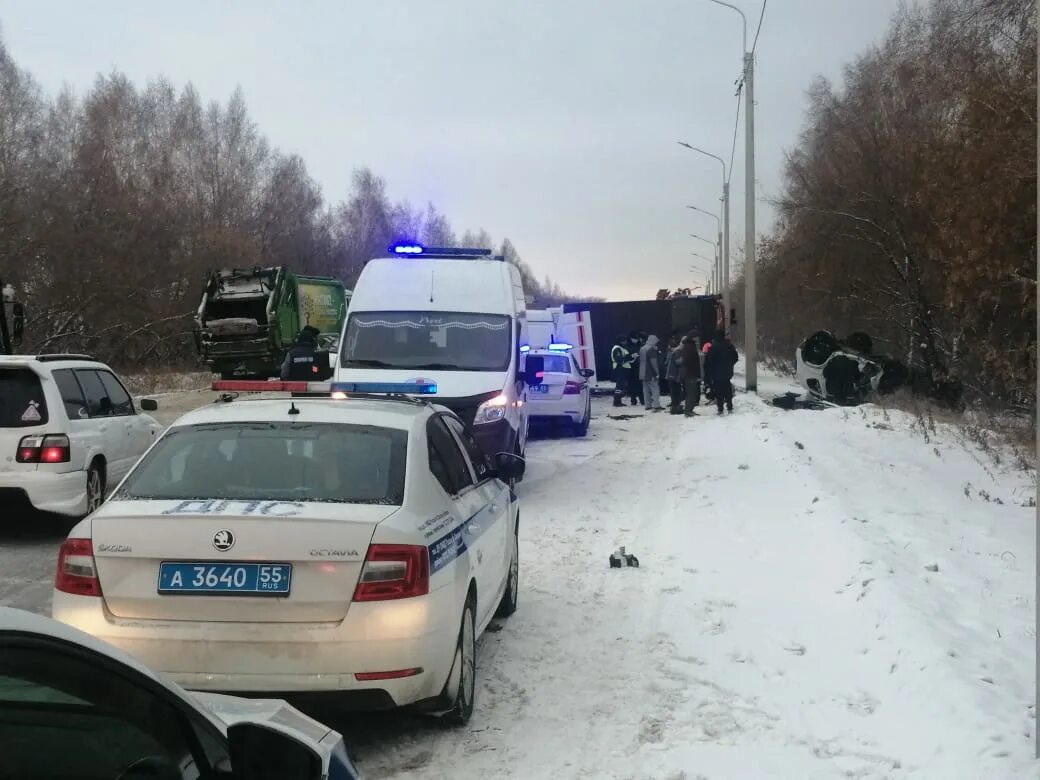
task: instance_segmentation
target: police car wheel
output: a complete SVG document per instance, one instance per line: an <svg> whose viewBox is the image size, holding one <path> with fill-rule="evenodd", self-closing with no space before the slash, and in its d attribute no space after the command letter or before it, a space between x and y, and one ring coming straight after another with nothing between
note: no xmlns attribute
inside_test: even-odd
<svg viewBox="0 0 1040 780"><path fill-rule="evenodd" d="M591 418L591 400L588 400L585 412L582 421L574 425L574 432L576 436L583 437L587 435Z"/></svg>
<svg viewBox="0 0 1040 780"><path fill-rule="evenodd" d="M474 601L471 597L466 603L462 617L459 635L451 671L440 698L444 706L442 719L450 725L463 726L470 720L474 707L475 679L475 638Z"/></svg>
<svg viewBox="0 0 1040 780"><path fill-rule="evenodd" d="M507 579L507 584L500 603L496 612L496 617L503 618L508 617L516 612L518 604L519 555L518 542L518 533L514 533L513 551Z"/></svg>

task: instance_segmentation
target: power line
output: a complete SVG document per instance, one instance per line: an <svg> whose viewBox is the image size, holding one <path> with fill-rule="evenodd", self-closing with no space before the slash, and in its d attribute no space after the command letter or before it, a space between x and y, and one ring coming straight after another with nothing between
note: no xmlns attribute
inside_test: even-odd
<svg viewBox="0 0 1040 780"><path fill-rule="evenodd" d="M739 126L740 113L741 93L743 85L742 79L736 91L736 98L737 106L731 150L731 154L727 174L727 185L731 179L732 173Z"/></svg>
<svg viewBox="0 0 1040 780"><path fill-rule="evenodd" d="M753 55L757 46L757 42L761 31L767 0L763 0L759 23L756 32L754 40L751 51L752 56Z"/></svg>

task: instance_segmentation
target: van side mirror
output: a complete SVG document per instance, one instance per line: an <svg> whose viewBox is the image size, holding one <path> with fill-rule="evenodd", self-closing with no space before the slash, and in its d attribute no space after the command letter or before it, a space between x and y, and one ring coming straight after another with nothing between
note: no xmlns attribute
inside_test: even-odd
<svg viewBox="0 0 1040 780"><path fill-rule="evenodd" d="M140 400L140 408L144 411L148 412L152 412L157 411L158 407L157 401L153 399L146 398Z"/></svg>
<svg viewBox="0 0 1040 780"><path fill-rule="evenodd" d="M323 766L321 757L307 745L281 731L257 723L245 722L229 726L227 732L233 779L238 780L320 780L323 776Z"/></svg>
<svg viewBox="0 0 1040 780"><path fill-rule="evenodd" d="M523 458L512 453L501 452L496 455L495 462L497 476L504 481L517 480L522 479L524 475L526 463Z"/></svg>
<svg viewBox="0 0 1040 780"><path fill-rule="evenodd" d="M12 334L11 334L13 345L20 345L22 341L24 332L24 320L25 316L24 305L20 303L14 303L12 307L13 321Z"/></svg>
<svg viewBox="0 0 1040 780"><path fill-rule="evenodd" d="M539 355L533 355L527 354L525 362L525 366L524 379L527 385L534 386L539 386L544 384L544 357Z"/></svg>
<svg viewBox="0 0 1040 780"><path fill-rule="evenodd" d="M731 308L730 313L730 325L734 325L734 326L738 324L737 317L737 312L736 308Z"/></svg>

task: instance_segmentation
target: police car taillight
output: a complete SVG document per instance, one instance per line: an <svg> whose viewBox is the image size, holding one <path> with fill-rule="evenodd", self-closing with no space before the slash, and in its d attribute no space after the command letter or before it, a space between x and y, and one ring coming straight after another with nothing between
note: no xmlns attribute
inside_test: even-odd
<svg viewBox="0 0 1040 780"><path fill-rule="evenodd" d="M75 595L100 597L102 594L100 582L98 578L91 540L80 538L68 538L59 550L55 586L56 590Z"/></svg>
<svg viewBox="0 0 1040 780"><path fill-rule="evenodd" d="M426 546L390 544L372 544L369 549L353 598L354 602L362 602L397 599L426 595L429 591L429 556Z"/></svg>

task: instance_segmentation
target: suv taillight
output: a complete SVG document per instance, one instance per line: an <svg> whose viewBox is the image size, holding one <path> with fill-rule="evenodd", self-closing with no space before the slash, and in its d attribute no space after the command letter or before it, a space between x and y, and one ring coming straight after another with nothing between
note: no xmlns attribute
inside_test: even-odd
<svg viewBox="0 0 1040 780"><path fill-rule="evenodd" d="M564 395L573 395L580 394L582 388L582 384L571 380L568 380L565 385L563 392Z"/></svg>
<svg viewBox="0 0 1040 780"><path fill-rule="evenodd" d="M59 550L55 586L57 590L69 594L100 597L102 593L94 558L91 539L68 538Z"/></svg>
<svg viewBox="0 0 1040 780"><path fill-rule="evenodd" d="M387 544L372 544L369 549L353 598L355 602L390 600L424 595L429 592L429 556L426 546Z"/></svg>
<svg viewBox="0 0 1040 780"><path fill-rule="evenodd" d="M23 437L19 444L16 457L18 463L38 464L61 463L71 462L70 440L66 435L56 434L50 435L32 435Z"/></svg>

